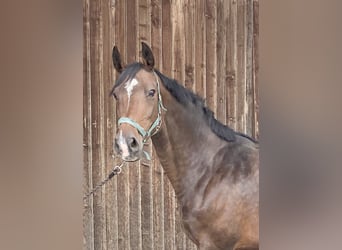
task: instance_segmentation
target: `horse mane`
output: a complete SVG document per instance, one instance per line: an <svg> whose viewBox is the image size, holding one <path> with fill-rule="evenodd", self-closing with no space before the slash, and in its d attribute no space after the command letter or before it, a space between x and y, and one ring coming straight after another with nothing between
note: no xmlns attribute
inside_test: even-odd
<svg viewBox="0 0 342 250"><path fill-rule="evenodd" d="M178 83L175 79L171 79L167 77L160 72L155 70L157 74L161 79L163 83L166 88L175 99L180 103L185 106L190 103L191 103L200 110L201 110L207 123L212 131L219 137L224 140L229 141L235 141L236 139L235 135L236 135L235 131L229 127L223 124L216 119L215 119L213 111L212 111L205 105L205 101L200 97L184 87Z"/></svg>
<svg viewBox="0 0 342 250"><path fill-rule="evenodd" d="M180 103L185 106L191 103L196 107L203 113L205 120L212 131L220 138L227 141L235 141L237 135L244 137L256 143L258 142L250 137L242 133L236 132L234 130L218 121L214 116L214 113L205 105L205 101L200 97L184 87L180 84L174 79L169 78L157 70L155 70L156 74L160 77L164 86L176 100ZM137 73L140 69L144 69L144 65L142 63L136 62L127 66L124 70L120 75L110 93L113 94L115 88L122 83L127 81L133 79Z"/></svg>

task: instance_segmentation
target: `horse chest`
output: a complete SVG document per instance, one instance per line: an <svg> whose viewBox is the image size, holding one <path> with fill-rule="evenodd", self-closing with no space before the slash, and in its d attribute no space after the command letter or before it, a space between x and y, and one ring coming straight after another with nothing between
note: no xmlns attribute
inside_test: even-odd
<svg viewBox="0 0 342 250"><path fill-rule="evenodd" d="M209 249L222 249L217 246L231 246L235 244L236 240L235 232L234 228L229 227L229 218L223 218L224 213L217 213L213 207L204 208L200 209L190 209L185 205L182 210L182 216L184 229L189 238L199 246L204 244L211 247Z"/></svg>

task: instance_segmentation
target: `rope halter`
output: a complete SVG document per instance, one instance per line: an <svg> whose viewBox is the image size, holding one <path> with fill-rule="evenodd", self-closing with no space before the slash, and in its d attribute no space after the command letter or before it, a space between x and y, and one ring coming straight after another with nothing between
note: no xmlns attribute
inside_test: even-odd
<svg viewBox="0 0 342 250"><path fill-rule="evenodd" d="M122 123L126 123L134 127L139 133L143 138L143 144L146 144L147 140L158 132L161 126L162 122L162 110L167 111L162 102L162 97L160 91L160 86L159 79L154 70L153 72L157 82L158 102L158 114L156 119L151 125L147 131L137 122L132 119L128 117L122 117L118 119L118 125L119 127ZM151 158L148 152L144 151L143 152L147 160L151 160Z"/></svg>

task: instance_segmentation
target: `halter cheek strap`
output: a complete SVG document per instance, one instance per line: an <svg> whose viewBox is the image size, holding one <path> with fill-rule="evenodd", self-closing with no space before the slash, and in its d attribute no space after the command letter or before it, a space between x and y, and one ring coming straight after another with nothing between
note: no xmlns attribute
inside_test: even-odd
<svg viewBox="0 0 342 250"><path fill-rule="evenodd" d="M153 71L154 74L157 82L158 100L158 115L156 119L147 131L138 123L132 119L128 117L122 117L118 119L118 125L119 127L122 123L126 123L136 128L139 133L143 138L143 143L145 144L146 142L150 137L158 132L161 126L162 121L161 114L162 110L167 111L167 109L163 106L162 99L160 92L160 86L158 78L155 72ZM151 160L151 158L147 151L143 151L147 160Z"/></svg>

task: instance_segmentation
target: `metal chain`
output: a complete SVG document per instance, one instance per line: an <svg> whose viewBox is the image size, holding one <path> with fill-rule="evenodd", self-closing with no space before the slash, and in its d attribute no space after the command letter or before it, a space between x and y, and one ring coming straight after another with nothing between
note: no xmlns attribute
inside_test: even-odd
<svg viewBox="0 0 342 250"><path fill-rule="evenodd" d="M100 188L105 184L112 178L116 175L120 174L122 170L123 165L127 162L123 161L119 166L115 166L113 169L105 179L98 184L89 192L83 197L83 200L85 200L89 198L89 196L93 194Z"/></svg>

